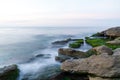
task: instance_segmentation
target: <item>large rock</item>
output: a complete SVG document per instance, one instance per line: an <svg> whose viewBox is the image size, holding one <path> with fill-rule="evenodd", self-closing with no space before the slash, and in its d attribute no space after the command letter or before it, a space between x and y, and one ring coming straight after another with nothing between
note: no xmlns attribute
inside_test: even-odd
<svg viewBox="0 0 120 80"><path fill-rule="evenodd" d="M63 63L61 67L62 70L65 71L71 72L75 72L83 74L84 72L84 74L88 74L91 75L91 74L95 76L101 77L114 78L120 78L120 63L119 65L120 61L120 55L115 56L114 54L114 56L105 54L101 54L99 55L94 55L88 58L82 59L72 60L68 60L64 62Z"/></svg>
<svg viewBox="0 0 120 80"><path fill-rule="evenodd" d="M102 33L106 36L115 37L120 37L120 27L112 27L114 28L110 28L102 32L100 33Z"/></svg>
<svg viewBox="0 0 120 80"><path fill-rule="evenodd" d="M112 49L111 49L104 45L96 47L93 48L93 50L97 52L95 53L98 54L107 53L108 55L112 55L113 53Z"/></svg>
<svg viewBox="0 0 120 80"><path fill-rule="evenodd" d="M58 51L59 55L64 55L76 58L85 58L86 56L85 57L85 52L80 51L69 48L63 49L65 48L60 48Z"/></svg>
<svg viewBox="0 0 120 80"><path fill-rule="evenodd" d="M9 66L5 66L4 68L0 68L0 80L17 80L17 78L19 75L19 71L17 67L17 65L11 65Z"/></svg>
<svg viewBox="0 0 120 80"><path fill-rule="evenodd" d="M64 49L66 48L60 48L58 51L58 56L55 57L56 61L62 62L68 59L75 59L82 58L86 58L86 53L81 51L76 50L68 48Z"/></svg>

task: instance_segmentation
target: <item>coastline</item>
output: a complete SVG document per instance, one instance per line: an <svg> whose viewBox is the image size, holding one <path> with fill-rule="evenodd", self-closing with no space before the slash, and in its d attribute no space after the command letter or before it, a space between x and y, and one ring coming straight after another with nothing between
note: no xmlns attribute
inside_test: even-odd
<svg viewBox="0 0 120 80"><path fill-rule="evenodd" d="M69 52L67 52L67 54L66 53L61 55L66 55L70 57L68 59L71 59L71 58L74 59L74 58L76 59L79 59L80 57L78 57L78 55L77 55L77 58L75 58L76 55L74 56L73 55L71 56L71 54L73 54L74 52L77 52L75 54L78 54L78 52L76 50L78 50L79 51L79 49L73 49L73 50L71 50ZM36 55L36 57L38 57L38 58L43 58L44 57L45 58L46 57L46 58L49 58L50 55L48 55L46 54L46 55L42 55L42 54ZM69 41L67 41L67 44L70 44L71 42L74 42L74 41L71 41L69 42ZM53 45L61 45L59 40L59 44L53 44ZM93 54L89 54L89 55L87 55L87 57L93 55ZM59 77L59 75L57 75L58 73L57 74L55 74L56 75L56 78L58 76ZM54 75L54 78L51 79L56 80ZM62 43L64 42L64 40L62 41ZM77 41L78 39L74 40ZM62 45L65 45L66 43L65 44L62 44ZM73 53L70 53L72 51ZM65 59L65 62L67 59ZM62 73L59 73L63 75ZM66 52L67 50L64 51ZM59 54L61 54L60 52ZM63 78L65 77L63 76ZM61 56L64 57L64 56ZM54 73L54 72L51 72ZM84 57L83 58L84 59ZM66 42L66 41L65 41ZM83 43L82 43L83 44ZM68 45L67 45L68 46ZM54 46L55 47L55 46ZM59 47L58 48L59 48ZM57 48L56 48L57 49ZM63 49L64 50L64 49ZM63 53L64 53L64 52ZM81 54L81 53L80 53ZM59 56L59 55L58 55ZM50 71L51 71L51 70ZM64 75L65 75L65 74ZM50 77L49 77L50 78ZM69 77L68 78L69 78ZM88 78L87 79L88 79Z"/></svg>

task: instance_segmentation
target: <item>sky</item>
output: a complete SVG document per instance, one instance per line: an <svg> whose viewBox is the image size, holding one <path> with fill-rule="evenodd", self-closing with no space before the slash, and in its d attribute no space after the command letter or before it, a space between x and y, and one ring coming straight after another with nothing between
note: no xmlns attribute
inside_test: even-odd
<svg viewBox="0 0 120 80"><path fill-rule="evenodd" d="M120 24L120 0L0 0L0 27L7 26L119 26Z"/></svg>

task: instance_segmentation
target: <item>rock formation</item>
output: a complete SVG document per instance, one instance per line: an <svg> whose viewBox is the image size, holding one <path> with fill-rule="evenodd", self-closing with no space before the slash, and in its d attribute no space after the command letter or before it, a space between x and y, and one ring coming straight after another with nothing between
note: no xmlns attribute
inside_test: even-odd
<svg viewBox="0 0 120 80"><path fill-rule="evenodd" d="M120 37L120 27L112 27L114 28L110 28L100 33L103 34L104 36L115 37Z"/></svg>
<svg viewBox="0 0 120 80"><path fill-rule="evenodd" d="M68 48L64 49L65 48L60 48L58 51L58 53L62 55L66 55L71 57L80 58L84 58L85 56L85 52L80 51Z"/></svg>
<svg viewBox="0 0 120 80"><path fill-rule="evenodd" d="M58 51L58 57L57 55L55 59L58 61L62 62L68 59L72 59L72 58L76 59L81 58L85 58L86 56L85 52L80 51L69 48L64 49L66 48L60 48Z"/></svg>
<svg viewBox="0 0 120 80"><path fill-rule="evenodd" d="M19 75L19 71L17 67L17 65L9 65L11 66L6 66L2 68L0 68L0 80L17 80L17 78Z"/></svg>
<svg viewBox="0 0 120 80"><path fill-rule="evenodd" d="M88 58L81 59L67 60L66 61L62 63L61 69L64 71L70 72L74 73L72 72L76 73L89 75L90 78L88 79L93 80L120 80L120 63L119 65L120 61L120 55L114 55L114 54L116 54L120 53L120 51L119 53L120 49L118 49L114 50L114 51L113 55L111 55L110 55L107 53L106 52L98 55L94 55Z"/></svg>

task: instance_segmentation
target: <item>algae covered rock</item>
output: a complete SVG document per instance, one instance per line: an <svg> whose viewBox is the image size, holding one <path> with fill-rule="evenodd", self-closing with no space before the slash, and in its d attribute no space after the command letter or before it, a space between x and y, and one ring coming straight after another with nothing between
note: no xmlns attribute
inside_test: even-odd
<svg viewBox="0 0 120 80"><path fill-rule="evenodd" d="M74 42L69 44L69 47L72 48L79 48L84 42L84 40L83 39L79 39Z"/></svg>
<svg viewBox="0 0 120 80"><path fill-rule="evenodd" d="M89 49L86 53L86 57L89 57L93 55L97 55L97 52L92 48L93 49Z"/></svg>
<svg viewBox="0 0 120 80"><path fill-rule="evenodd" d="M11 66L6 66L2 68L0 68L0 80L17 80L17 79L19 75L19 70L17 66L18 65L9 65Z"/></svg>

